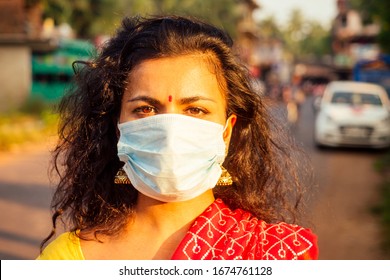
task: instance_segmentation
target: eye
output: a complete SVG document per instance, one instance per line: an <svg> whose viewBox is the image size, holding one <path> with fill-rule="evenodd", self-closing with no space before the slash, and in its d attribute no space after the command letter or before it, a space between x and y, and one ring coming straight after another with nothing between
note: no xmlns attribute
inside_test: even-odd
<svg viewBox="0 0 390 280"><path fill-rule="evenodd" d="M206 109L199 107L191 107L186 109L187 114L192 116L199 117L200 117L209 113L210 112Z"/></svg>
<svg viewBox="0 0 390 280"><path fill-rule="evenodd" d="M142 116L146 116L153 115L157 113L157 109L155 107L147 105L148 106L142 106L138 107L133 110L133 113L137 114L142 117Z"/></svg>

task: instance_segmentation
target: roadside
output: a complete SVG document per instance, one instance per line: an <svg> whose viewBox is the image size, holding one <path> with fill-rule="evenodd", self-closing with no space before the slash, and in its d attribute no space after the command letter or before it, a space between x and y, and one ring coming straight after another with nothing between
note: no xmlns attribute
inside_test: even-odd
<svg viewBox="0 0 390 280"><path fill-rule="evenodd" d="M53 138L56 138L57 131L58 115L53 112L52 105L47 104L40 100L33 99L27 101L19 110L0 114L0 148L1 160L8 154L25 149L29 150L46 142Z"/></svg>
<svg viewBox="0 0 390 280"><path fill-rule="evenodd" d="M51 138L38 143L21 145L17 148L7 151L0 152L0 219L1 223L0 230L0 259L33 259L38 256L40 243L50 231L51 227L51 218L50 203L54 188L48 177L48 169L50 160Z"/></svg>
<svg viewBox="0 0 390 280"><path fill-rule="evenodd" d="M382 178L382 181L379 186L379 190L381 199L379 203L372 208L373 212L378 215L382 226L382 233L384 237L383 242L383 250L385 255L390 259L390 149L375 163L375 168Z"/></svg>
<svg viewBox="0 0 390 280"><path fill-rule="evenodd" d="M53 190L48 174L48 170L50 162L50 154L57 140L57 126L58 116L54 114L50 105L34 101L29 101L18 111L8 112L0 115L0 218L2 226L0 228L0 259L34 259L39 253L39 244L50 230L50 203Z"/></svg>

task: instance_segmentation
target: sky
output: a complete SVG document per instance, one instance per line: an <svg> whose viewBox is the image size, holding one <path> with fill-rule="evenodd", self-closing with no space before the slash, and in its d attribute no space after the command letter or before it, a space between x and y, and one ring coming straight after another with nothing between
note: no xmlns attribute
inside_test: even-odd
<svg viewBox="0 0 390 280"><path fill-rule="evenodd" d="M289 18L291 13L293 9L297 8L301 10L306 19L316 20L325 26L329 26L331 21L336 15L336 0L256 0L256 2L260 4L261 8L257 11L255 15L256 19L263 19L269 16L273 15L277 22L283 26Z"/></svg>

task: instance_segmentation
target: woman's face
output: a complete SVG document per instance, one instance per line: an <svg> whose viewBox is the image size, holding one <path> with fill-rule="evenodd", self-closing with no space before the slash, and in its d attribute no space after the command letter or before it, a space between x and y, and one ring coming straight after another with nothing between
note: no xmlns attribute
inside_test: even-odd
<svg viewBox="0 0 390 280"><path fill-rule="evenodd" d="M146 60L135 67L129 76L128 85L124 93L121 106L120 123L126 122L159 114L182 114L193 117L218 123L224 126L227 125L224 135L226 140L230 140L231 131L237 117L233 115L226 121L226 103L225 96L209 61L205 55L183 55L183 56Z"/></svg>

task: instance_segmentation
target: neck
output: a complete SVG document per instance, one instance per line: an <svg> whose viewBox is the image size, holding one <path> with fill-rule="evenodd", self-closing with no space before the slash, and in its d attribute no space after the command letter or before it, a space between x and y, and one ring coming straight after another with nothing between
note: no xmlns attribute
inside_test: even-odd
<svg viewBox="0 0 390 280"><path fill-rule="evenodd" d="M188 201L178 202L169 202L169 203L158 201L141 194L139 195L135 210L135 219L136 223L141 223L145 226L149 225L158 231L169 233L170 231L174 231L180 228L189 227L191 223L215 200L212 190L210 190L197 197Z"/></svg>

